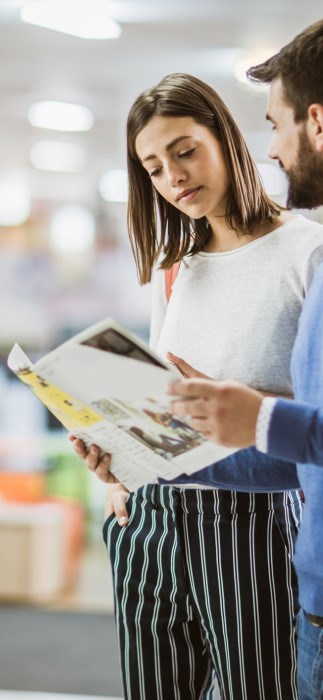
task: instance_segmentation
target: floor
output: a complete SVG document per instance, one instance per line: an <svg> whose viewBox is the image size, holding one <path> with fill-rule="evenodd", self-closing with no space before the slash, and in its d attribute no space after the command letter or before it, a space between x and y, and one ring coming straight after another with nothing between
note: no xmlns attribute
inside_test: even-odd
<svg viewBox="0 0 323 700"><path fill-rule="evenodd" d="M0 700L98 700L98 696L87 696L60 694L46 693L30 692L2 691L0 689ZM112 697L108 697L104 700L123 700L120 698Z"/></svg>
<svg viewBox="0 0 323 700"><path fill-rule="evenodd" d="M113 612L113 599L111 571L106 551L101 542L92 545L85 551L78 581L73 589L63 591L55 600L48 603L47 609L81 611L96 611ZM74 695L50 693L0 690L0 700L98 700L98 696ZM106 697L105 700L123 700L119 697ZM213 700L219 700L220 696L216 693Z"/></svg>
<svg viewBox="0 0 323 700"><path fill-rule="evenodd" d="M62 592L55 600L49 601L46 605L47 609L58 610L87 611L94 612L100 611L113 613L113 600L111 571L106 551L101 542L92 545L87 548L82 559L79 577L75 586ZM76 695L35 692L27 692L8 690L0 690L0 700L98 700L97 696ZM123 699L110 696L104 700L121 700Z"/></svg>

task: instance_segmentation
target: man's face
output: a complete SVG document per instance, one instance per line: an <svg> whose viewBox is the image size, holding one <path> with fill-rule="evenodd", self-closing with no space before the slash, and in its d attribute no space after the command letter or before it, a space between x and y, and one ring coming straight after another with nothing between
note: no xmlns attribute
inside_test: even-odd
<svg viewBox="0 0 323 700"><path fill-rule="evenodd" d="M314 208L323 204L323 161L322 154L317 152L310 142L307 129L307 120L295 123L293 108L285 101L283 87L280 77L271 83L268 105L267 118L272 124L273 131L268 152L269 157L277 160L287 176L289 184L287 198L287 206L298 208Z"/></svg>

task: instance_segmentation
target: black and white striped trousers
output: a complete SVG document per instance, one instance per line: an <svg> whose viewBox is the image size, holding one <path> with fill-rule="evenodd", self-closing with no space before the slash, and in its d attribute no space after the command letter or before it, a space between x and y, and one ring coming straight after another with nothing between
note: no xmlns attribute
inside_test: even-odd
<svg viewBox="0 0 323 700"><path fill-rule="evenodd" d="M297 608L297 583L291 560L301 513L301 500L297 492L247 494L221 490L188 490L166 486L148 485L129 495L127 503L130 524L121 529L112 514L104 524L104 536L111 558L114 584L115 610L125 696L126 700L206 700L212 697L212 676L217 675L222 700L297 700L294 618Z"/></svg>

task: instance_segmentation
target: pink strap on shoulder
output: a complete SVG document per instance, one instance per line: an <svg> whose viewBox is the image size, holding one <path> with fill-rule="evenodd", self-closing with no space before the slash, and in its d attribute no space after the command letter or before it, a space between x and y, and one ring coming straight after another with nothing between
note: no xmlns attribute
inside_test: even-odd
<svg viewBox="0 0 323 700"><path fill-rule="evenodd" d="M167 303L169 302L172 292L172 287L176 279L179 270L180 264L180 262L176 262L178 263L174 263L172 267L166 270L165 271L165 286Z"/></svg>

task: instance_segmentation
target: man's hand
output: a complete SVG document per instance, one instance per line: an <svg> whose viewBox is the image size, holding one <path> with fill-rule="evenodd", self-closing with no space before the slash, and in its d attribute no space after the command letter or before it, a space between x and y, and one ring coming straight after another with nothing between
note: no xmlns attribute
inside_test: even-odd
<svg viewBox="0 0 323 700"><path fill-rule="evenodd" d="M255 444L255 434L257 418L264 394L236 382L217 382L213 380L189 379L175 381L170 385L168 393L176 397L171 403L169 409L170 413L190 417L188 423L192 428L201 432L209 439L219 444L231 447L248 447Z"/></svg>

